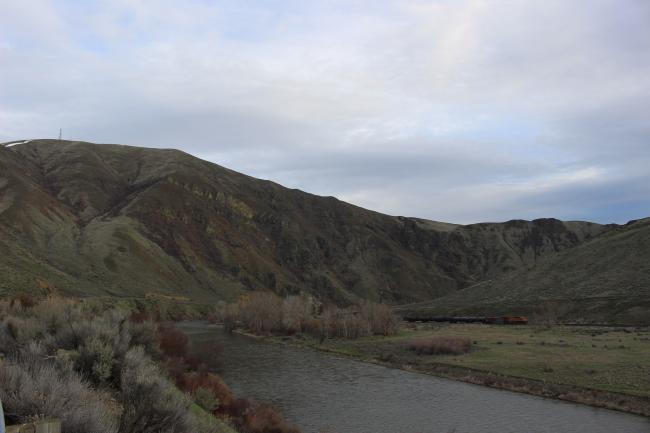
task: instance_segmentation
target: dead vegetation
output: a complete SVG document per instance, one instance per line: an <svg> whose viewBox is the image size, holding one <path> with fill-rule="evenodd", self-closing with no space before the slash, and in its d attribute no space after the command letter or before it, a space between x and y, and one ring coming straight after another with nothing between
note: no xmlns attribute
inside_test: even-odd
<svg viewBox="0 0 650 433"><path fill-rule="evenodd" d="M472 347L472 342L469 338L453 336L437 336L433 337L415 339L408 343L409 350L413 351L420 355L458 355L468 353Z"/></svg>
<svg viewBox="0 0 650 433"><path fill-rule="evenodd" d="M298 433L297 428L288 424L279 413L269 406L236 399L227 385L219 376L208 372L206 352L213 358L220 353L221 348L208 342L192 347L187 335L170 324L157 323L146 313L109 308L90 301L81 302L55 297L40 300L16 297L12 302L0 302L0 395L8 422L14 424L52 417L62 420L62 430L68 433L223 433L233 432L228 423L242 433Z"/></svg>
<svg viewBox="0 0 650 433"><path fill-rule="evenodd" d="M341 338L352 339L374 335L393 336L398 332L399 320L388 305L366 302L345 308L332 305L322 306L310 296L303 294L282 298L271 292L251 292L234 304L218 304L214 320L223 323L227 330L232 330L238 325L253 333L263 335L277 334L292 335L298 333L307 333L323 340L327 338Z"/></svg>

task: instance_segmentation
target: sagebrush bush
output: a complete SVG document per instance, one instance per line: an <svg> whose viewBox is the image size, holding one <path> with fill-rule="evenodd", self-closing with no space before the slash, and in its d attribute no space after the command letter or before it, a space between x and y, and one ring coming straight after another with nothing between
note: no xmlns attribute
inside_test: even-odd
<svg viewBox="0 0 650 433"><path fill-rule="evenodd" d="M36 319L32 317L21 317L9 316L4 318L0 324L0 351L7 354L26 344L39 338L45 335L45 329L41 323Z"/></svg>
<svg viewBox="0 0 650 433"><path fill-rule="evenodd" d="M68 300L49 296L38 303L15 301L13 306L0 300L0 396L9 422L16 423L47 417L61 419L64 433L215 433L221 431L218 423L209 419L208 411L226 419L237 417L242 426L254 426L249 432L286 433L282 417L264 409L257 412L256 406L246 402L237 405L230 389L220 377L207 372L207 364L223 348L209 341L189 345L189 336L170 325L161 326L149 320L147 315L134 316L125 310L111 309L103 302ZM158 364L168 366L166 375L158 368ZM272 430L259 429L266 425ZM171 382L168 375L177 383Z"/></svg>
<svg viewBox="0 0 650 433"><path fill-rule="evenodd" d="M194 401L198 406L211 413L217 410L219 406L219 401L210 390L202 387L200 387L193 392L192 395Z"/></svg>
<svg viewBox="0 0 650 433"><path fill-rule="evenodd" d="M115 354L112 346L94 335L86 339L79 349L75 361L75 369L96 384L101 384L106 382L112 377L115 360Z"/></svg>
<svg viewBox="0 0 650 433"><path fill-rule="evenodd" d="M60 419L62 423L62 430L67 433L115 433L117 429L117 413L111 406L108 398L104 393L91 389L77 374L70 370L60 370L54 365L35 360L29 356L24 356L19 363L8 361L0 363L0 395L8 421L18 423L27 422L36 418L46 418L51 417Z"/></svg>
<svg viewBox="0 0 650 433"><path fill-rule="evenodd" d="M215 422L213 415L210 414L201 410L192 410L192 432L199 433L224 433L229 432L232 430L224 428L224 424L230 424L229 420L223 418L220 423Z"/></svg>
<svg viewBox="0 0 650 433"><path fill-rule="evenodd" d="M158 330L158 325L152 321L132 322L130 326L131 338L131 346L141 346L149 357L155 360L161 360L163 356L161 349L161 345L160 336Z"/></svg>
<svg viewBox="0 0 650 433"><path fill-rule="evenodd" d="M134 347L127 352L121 374L121 399L124 409L120 422L119 433L192 433L192 422L189 411L191 402L186 395L180 392L166 379L162 375L160 371L144 351L142 347Z"/></svg>
<svg viewBox="0 0 650 433"><path fill-rule="evenodd" d="M465 337L447 336L439 336L435 337L424 338L413 340L408 345L409 349L416 352L417 354L440 355L450 354L457 355L467 353L471 350L472 344L471 340Z"/></svg>
<svg viewBox="0 0 650 433"><path fill-rule="evenodd" d="M32 309L32 314L45 326L48 331L53 334L61 330L63 327L80 320L82 315L80 310L73 300L52 296L43 300Z"/></svg>

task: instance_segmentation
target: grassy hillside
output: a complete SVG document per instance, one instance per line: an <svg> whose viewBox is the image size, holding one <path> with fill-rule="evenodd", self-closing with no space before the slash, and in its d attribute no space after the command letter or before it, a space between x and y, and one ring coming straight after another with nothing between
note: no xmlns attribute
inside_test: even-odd
<svg viewBox="0 0 650 433"><path fill-rule="evenodd" d="M540 259L575 246L610 229L597 224L547 219L461 226L412 218L383 215L327 197L317 196L246 176L175 150L154 149L53 140L34 140L0 150L0 292L55 288L68 293L140 297L151 293L186 297L197 300L231 298L245 290L271 289L283 295L304 290L344 304L361 298L394 303L416 302L436 298L510 271L533 267Z"/></svg>
<svg viewBox="0 0 650 433"><path fill-rule="evenodd" d="M631 222L624 226L616 227L597 237L573 248L546 257L529 270L521 269L475 285L431 302L402 307L403 313L418 316L439 315L528 314L549 314L565 321L609 322L639 324L650 324L650 218Z"/></svg>

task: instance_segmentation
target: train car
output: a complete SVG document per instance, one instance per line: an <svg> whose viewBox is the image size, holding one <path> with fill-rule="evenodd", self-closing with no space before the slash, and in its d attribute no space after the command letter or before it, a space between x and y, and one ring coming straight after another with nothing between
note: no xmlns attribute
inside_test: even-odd
<svg viewBox="0 0 650 433"><path fill-rule="evenodd" d="M503 324L510 325L527 325L528 323L528 318L525 316L505 316L501 319L503 319Z"/></svg>
<svg viewBox="0 0 650 433"><path fill-rule="evenodd" d="M403 320L407 322L436 322L459 323L480 323L502 325L524 325L528 324L528 318L525 316L490 316L488 317L464 316L407 316Z"/></svg>

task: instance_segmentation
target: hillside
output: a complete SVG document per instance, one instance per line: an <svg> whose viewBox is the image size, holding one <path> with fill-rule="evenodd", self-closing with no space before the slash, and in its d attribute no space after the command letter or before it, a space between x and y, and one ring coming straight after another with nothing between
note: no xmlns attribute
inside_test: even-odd
<svg viewBox="0 0 650 433"><path fill-rule="evenodd" d="M650 217L616 227L601 235L576 247L546 257L529 270L523 268L480 283L431 302L402 307L402 311L413 316L421 317L447 315L489 315L518 313L535 315L540 313L540 305L544 314L568 321L610 322L637 324L641 323L650 324Z"/></svg>
<svg viewBox="0 0 650 433"><path fill-rule="evenodd" d="M54 140L36 140L0 148L0 293L53 287L66 293L139 297L149 294L164 294L199 299L226 299L250 289L271 289L282 294L304 290L343 304L363 298L395 303L415 302L433 299L508 272L530 268L543 258L571 248L612 229L598 224L547 219L461 226L412 218L387 216L327 197L322 197L259 180L194 157L180 151Z"/></svg>

